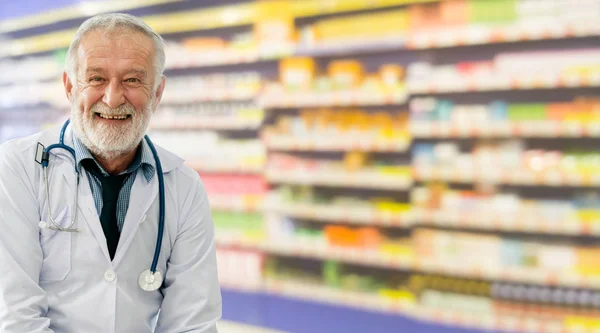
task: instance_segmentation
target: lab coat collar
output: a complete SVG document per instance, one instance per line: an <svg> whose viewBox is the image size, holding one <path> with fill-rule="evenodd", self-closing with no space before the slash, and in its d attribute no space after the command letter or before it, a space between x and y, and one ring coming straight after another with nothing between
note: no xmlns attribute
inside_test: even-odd
<svg viewBox="0 0 600 333"><path fill-rule="evenodd" d="M135 173L140 167L147 182L151 181L155 174L156 167L152 152L146 140L144 138L138 146L134 160L125 171L121 172L119 175ZM99 171L106 177L109 175L94 157L85 145L73 134L73 145L76 155L76 164L80 173L82 170L82 162L85 160L92 160L96 165Z"/></svg>

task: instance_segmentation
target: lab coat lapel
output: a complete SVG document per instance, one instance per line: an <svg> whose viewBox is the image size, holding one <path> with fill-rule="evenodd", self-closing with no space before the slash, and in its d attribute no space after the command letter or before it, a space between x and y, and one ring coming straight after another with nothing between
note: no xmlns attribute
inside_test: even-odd
<svg viewBox="0 0 600 333"><path fill-rule="evenodd" d="M140 224L144 219L149 209L156 199L158 192L158 184L157 175L148 183L140 170L139 170L132 188L129 205L114 260L113 261L115 268L120 263L132 242Z"/></svg>
<svg viewBox="0 0 600 333"><path fill-rule="evenodd" d="M79 213L85 220L88 226L88 230L90 230L101 248L104 255L108 262L112 262L111 261L107 246L106 238L100 221L91 190L89 180L85 171L83 171L80 176L79 193Z"/></svg>
<svg viewBox="0 0 600 333"><path fill-rule="evenodd" d="M80 229L80 232L88 232L88 229L93 234L108 262L111 262L107 247L106 240L91 191L88 177L86 172L82 170L79 177L78 192L78 206L76 228ZM50 183L53 184L52 174L56 174L53 169L56 166L58 174L62 174L62 178L67 182L69 190L68 193L55 193L51 190L56 196L66 195L68 200L73 200L70 195L74 194L76 183L76 177L73 159L70 154L62 150L54 150L51 154L48 173L49 172ZM65 137L65 143L72 147L73 144L71 131L67 130ZM82 218L88 226L87 231L81 223Z"/></svg>

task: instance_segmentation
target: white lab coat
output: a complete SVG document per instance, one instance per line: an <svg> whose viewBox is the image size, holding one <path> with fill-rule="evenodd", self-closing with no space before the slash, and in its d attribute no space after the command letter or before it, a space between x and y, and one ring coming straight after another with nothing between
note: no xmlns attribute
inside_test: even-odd
<svg viewBox="0 0 600 333"><path fill-rule="evenodd" d="M221 317L221 297L217 274L213 224L206 193L197 173L183 165L182 159L157 146L165 181L166 214L164 235L158 268L165 276L165 288L149 293L138 286L138 274L151 267L158 228L159 201L157 176L148 184L142 174L138 174L132 189L129 207L114 260L110 261L105 238L93 200L86 172L81 172L76 226L81 232L73 233L41 229L39 225L40 220L49 221L42 168L34 159L37 143L47 146L58 142L59 127L32 136L0 145L0 333L79 333L83 332L138 333L150 332L165 333L183 332L217 333L216 322ZM74 160L68 152L58 149L52 151L48 168L52 211L62 226L69 225L75 187ZM70 126L65 136L65 143L72 147L72 136Z"/></svg>

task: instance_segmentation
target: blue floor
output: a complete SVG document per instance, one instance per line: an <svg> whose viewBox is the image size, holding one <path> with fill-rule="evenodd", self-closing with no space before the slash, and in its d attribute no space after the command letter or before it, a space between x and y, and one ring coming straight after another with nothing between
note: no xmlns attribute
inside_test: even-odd
<svg viewBox="0 0 600 333"><path fill-rule="evenodd" d="M261 293L243 292L223 288L222 292L223 298L223 319L295 333L410 333L490 333L491 331L476 330L425 323L397 315L366 311L351 308L289 298Z"/></svg>

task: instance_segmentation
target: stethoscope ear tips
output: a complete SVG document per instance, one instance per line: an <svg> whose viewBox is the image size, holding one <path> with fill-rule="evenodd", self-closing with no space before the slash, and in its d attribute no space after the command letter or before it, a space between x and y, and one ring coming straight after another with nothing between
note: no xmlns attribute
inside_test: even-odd
<svg viewBox="0 0 600 333"><path fill-rule="evenodd" d="M48 229L49 228L49 224L48 223L44 221L40 221L38 224L40 228L44 229Z"/></svg>

